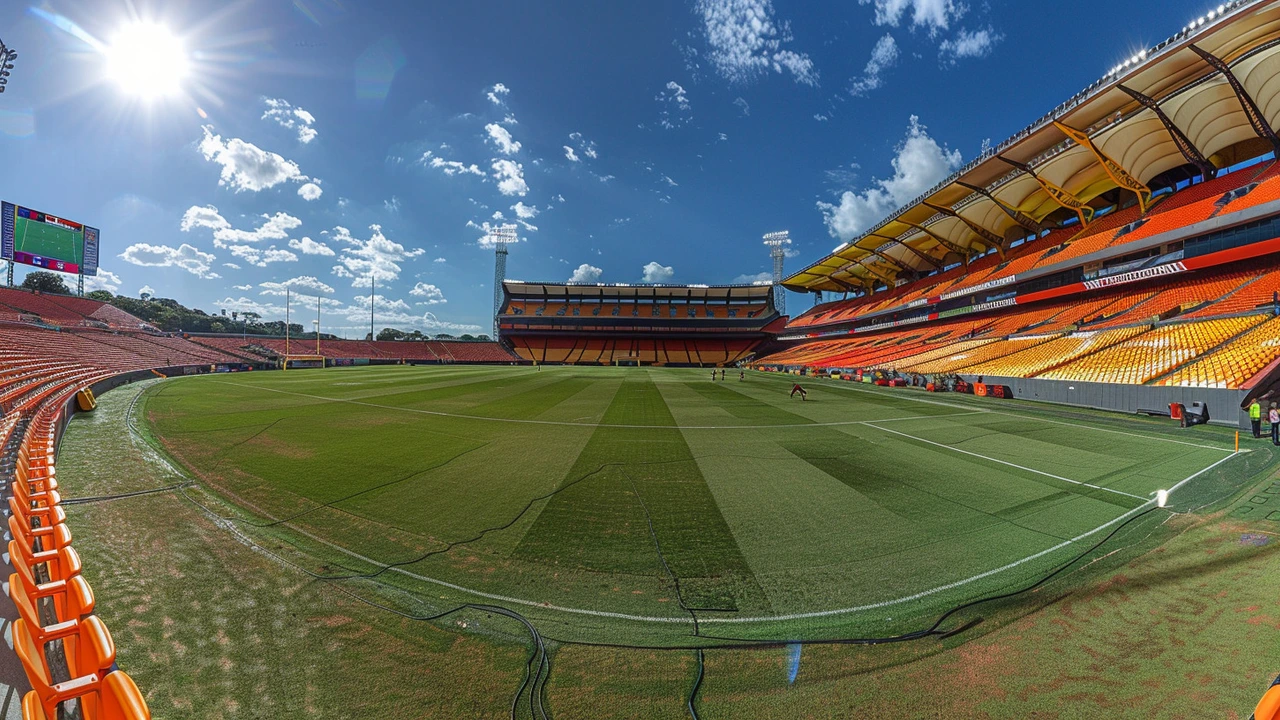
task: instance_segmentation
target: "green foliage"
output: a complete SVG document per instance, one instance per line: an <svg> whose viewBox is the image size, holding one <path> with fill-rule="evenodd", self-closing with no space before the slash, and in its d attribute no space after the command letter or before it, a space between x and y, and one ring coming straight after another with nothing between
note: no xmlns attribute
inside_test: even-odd
<svg viewBox="0 0 1280 720"><path fill-rule="evenodd" d="M71 294L71 291L60 274L46 271L32 271L27 274L21 284L22 288L46 293Z"/></svg>
<svg viewBox="0 0 1280 720"><path fill-rule="evenodd" d="M111 292L104 290L94 290L86 293L85 297L102 302L111 303L115 296Z"/></svg>

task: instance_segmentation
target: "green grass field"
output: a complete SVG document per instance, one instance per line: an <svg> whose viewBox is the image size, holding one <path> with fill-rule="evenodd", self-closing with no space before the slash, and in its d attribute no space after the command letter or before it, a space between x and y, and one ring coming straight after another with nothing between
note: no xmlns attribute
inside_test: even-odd
<svg viewBox="0 0 1280 720"><path fill-rule="evenodd" d="M728 637L806 640L800 655L778 645L706 650L700 717L1243 717L1280 666L1273 539L1280 530L1280 486L1269 444L1232 457L1231 433L1212 427L1180 432L1164 422L1017 403L807 381L810 401L788 400L789 379L760 374L714 386L702 371L623 369L386 368L185 377L105 394L97 412L74 419L60 453L59 480L69 500L169 487L184 475L162 459L168 454L199 480L181 490L68 506L69 520L124 666L162 717L508 717L530 653L527 628L491 612L468 608L428 622L413 619L477 602L518 610L542 633L552 671L538 692L540 706L556 718L685 718L701 645L724 646ZM1066 563L1117 527L1117 535L1033 593L963 612L946 623L961 634L865 648L821 641L914 631L957 602L1017 588ZM1162 509L1036 556L1143 506L1145 492L1195 476L1173 494L1176 516ZM533 711L527 690L519 700L519 717ZM673 650L592 646L593 641Z"/></svg>
<svg viewBox="0 0 1280 720"><path fill-rule="evenodd" d="M1151 505L1153 494L1231 460L1229 437L1212 432L1189 436L1066 421L998 405L818 380L806 402L788 397L789 380L762 373L718 383L696 370L393 367L389 368L210 376L166 383L146 398L145 414L170 453L236 506L243 531L286 540L291 553L324 562L329 576L376 574L377 582L417 597L416 611L465 601L507 604L566 639L663 645L686 643L698 633L723 637L810 639L897 634L949 605L1035 579Z"/></svg>
<svg viewBox="0 0 1280 720"><path fill-rule="evenodd" d="M24 252L43 257L83 265L83 234L78 232L17 216L15 220L15 251Z"/></svg>

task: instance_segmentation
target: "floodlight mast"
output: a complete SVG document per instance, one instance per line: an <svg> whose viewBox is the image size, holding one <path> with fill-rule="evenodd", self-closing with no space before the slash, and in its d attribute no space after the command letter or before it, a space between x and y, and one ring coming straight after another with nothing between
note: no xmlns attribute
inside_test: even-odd
<svg viewBox="0 0 1280 720"><path fill-rule="evenodd" d="M18 55L16 51L9 49L0 39L0 93L4 92L11 72L14 67L13 61L15 61Z"/></svg>
<svg viewBox="0 0 1280 720"><path fill-rule="evenodd" d="M764 244L771 247L771 257L773 261L773 289L775 305L780 314L786 314L785 305L785 291L781 285L784 275L784 261L786 253L786 246L791 245L788 230L767 233L763 236Z"/></svg>
<svg viewBox="0 0 1280 720"><path fill-rule="evenodd" d="M497 341L499 333L499 316L501 308L503 293L503 284L505 280L508 251L507 244L516 241L515 225L506 224L489 229L488 240L493 244L495 253L494 297L492 338Z"/></svg>

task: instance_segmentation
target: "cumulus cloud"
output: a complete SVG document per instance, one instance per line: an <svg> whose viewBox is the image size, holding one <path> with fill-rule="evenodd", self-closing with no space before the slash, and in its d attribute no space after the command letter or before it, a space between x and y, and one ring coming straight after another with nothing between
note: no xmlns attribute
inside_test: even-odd
<svg viewBox="0 0 1280 720"><path fill-rule="evenodd" d="M499 190L503 195L523 197L528 193L529 189L523 175L523 166L513 161L504 159L493 159L491 166L493 173L493 178L497 181Z"/></svg>
<svg viewBox="0 0 1280 720"><path fill-rule="evenodd" d="M502 83L497 83L491 88L487 94L487 97L491 103L498 105L505 103L504 97L511 91Z"/></svg>
<svg viewBox="0 0 1280 720"><path fill-rule="evenodd" d="M232 245L228 247L232 255L240 258L252 265L265 268L268 264L282 262L297 262L298 256L289 250L277 249L274 245L264 249L248 245Z"/></svg>
<svg viewBox="0 0 1280 720"><path fill-rule="evenodd" d="M286 289L295 294L301 291L311 294L331 294L335 292L334 288L315 277L310 275L297 277L281 282L264 282L259 284L261 295L282 296L286 295Z"/></svg>
<svg viewBox="0 0 1280 720"><path fill-rule="evenodd" d="M443 304L447 302L441 289L432 284L419 282L409 291L410 295L421 298L416 304L423 305L428 305Z"/></svg>
<svg viewBox="0 0 1280 720"><path fill-rule="evenodd" d="M304 144L309 143L316 138L318 133L314 128L315 119L313 115L300 107L295 107L283 99L263 98L267 108L262 117L265 120L272 120L282 127L295 131L300 142Z"/></svg>
<svg viewBox="0 0 1280 720"><path fill-rule="evenodd" d="M570 140L582 155L589 159L598 159L598 154L597 148L595 142L585 138L581 132L573 132L568 136ZM571 150L569 146L565 146L567 157ZM577 161L577 158L570 157L571 160Z"/></svg>
<svg viewBox="0 0 1280 720"><path fill-rule="evenodd" d="M203 252L186 243L177 248L165 245L154 245L146 243L136 243L126 248L119 256L127 262L144 267L178 267L203 279L215 279L221 276L211 271L212 263L217 259L213 254Z"/></svg>
<svg viewBox="0 0 1280 720"><path fill-rule="evenodd" d="M253 289L255 287L252 285L246 284L244 285L236 285L232 286L234 289L242 291L248 291Z"/></svg>
<svg viewBox="0 0 1280 720"><path fill-rule="evenodd" d="M145 285L138 289L139 298L144 295L150 296L154 296L155 292L149 285Z"/></svg>
<svg viewBox="0 0 1280 720"><path fill-rule="evenodd" d="M220 136L213 133L211 125L203 128L204 138L199 144L199 150L206 159L221 166L219 184L233 188L237 192L248 190L255 192L270 188L286 181L308 181L308 177L301 172L297 164L275 153L264 150L251 143L235 138L224 142Z"/></svg>
<svg viewBox="0 0 1280 720"><path fill-rule="evenodd" d="M184 214L180 224L181 231L188 232L196 228L212 229L215 247L221 248L244 243L255 243L265 240L282 240L287 238L290 230L297 228L302 224L301 220L281 211L271 216L262 215L263 223L253 230L241 230L233 228L228 220L222 217L215 206L191 206Z"/></svg>
<svg viewBox="0 0 1280 720"><path fill-rule="evenodd" d="M796 82L808 85L817 85L818 73L808 55L781 47L793 40L788 22L776 20L772 0L698 0L695 5L696 12L701 16L704 32L710 48L709 58L714 68L722 77L731 82L748 82L769 69L780 74L788 71Z"/></svg>
<svg viewBox="0 0 1280 720"><path fill-rule="evenodd" d="M598 282L603 272L601 268L593 266L587 263L583 263L574 270L568 282L583 283L591 283Z"/></svg>
<svg viewBox="0 0 1280 720"><path fill-rule="evenodd" d="M299 187L297 194L307 201L313 201L321 197L323 191L316 182L308 182Z"/></svg>
<svg viewBox="0 0 1280 720"><path fill-rule="evenodd" d="M960 19L968 10L968 5L959 0L859 0L859 4L865 5L872 4L875 10L875 24L880 25L898 26L904 16L908 16L911 27L925 27L932 38L938 32L949 28L951 22Z"/></svg>
<svg viewBox="0 0 1280 720"><path fill-rule="evenodd" d="M643 282L648 283L664 283L670 280L674 275L674 269L670 266L664 266L654 260L643 266L642 273Z"/></svg>
<svg viewBox="0 0 1280 720"><path fill-rule="evenodd" d="M118 293L123 281L113 271L98 268L96 276L85 276L84 281L85 291L104 290L113 293ZM3 269L4 265L0 264L0 269Z"/></svg>
<svg viewBox="0 0 1280 720"><path fill-rule="evenodd" d="M934 186L961 165L960 150L949 150L930 137L925 126L913 114L910 118L905 139L898 145L896 157L892 160L893 172L892 177L874 180L873 186L860 192L844 191L838 204L823 202L817 203L831 235L843 241L848 241L892 212Z"/></svg>
<svg viewBox="0 0 1280 720"><path fill-rule="evenodd" d="M955 65L960 59L986 57L1003 38L1003 34L996 33L991 26L972 32L966 29L959 30L955 37L944 41L939 46L939 57L944 65Z"/></svg>
<svg viewBox="0 0 1280 720"><path fill-rule="evenodd" d="M773 281L772 274L768 272L761 272L754 274L742 274L736 277L732 280L732 284L744 285L748 284L755 285L761 285L772 284Z"/></svg>
<svg viewBox="0 0 1280 720"><path fill-rule="evenodd" d="M335 252L325 244L316 241L307 236L300 239L289 239L288 246L293 249L299 251L306 255L334 256Z"/></svg>
<svg viewBox="0 0 1280 720"><path fill-rule="evenodd" d="M352 278L352 287L369 287L371 277L382 285L398 279L402 269L400 263L423 254L425 250L420 248L411 250L385 236L380 225L374 224L369 226L371 231L370 239L361 239L353 236L346 227L337 226L332 233L333 240L343 244L333 272L336 276Z"/></svg>
<svg viewBox="0 0 1280 720"><path fill-rule="evenodd" d="M461 174L469 174L485 178L485 174L475 163L468 165L458 161L444 159L435 155L430 151L426 151L419 162L432 168L440 170L449 176Z"/></svg>
<svg viewBox="0 0 1280 720"><path fill-rule="evenodd" d="M521 143L514 140L511 134L506 128L499 124L495 123L490 123L485 126L490 141L497 147L498 151L505 155L510 155L518 153L521 148Z"/></svg>
<svg viewBox="0 0 1280 720"><path fill-rule="evenodd" d="M690 111L691 107L685 89L673 80L666 83L665 90L659 92L655 99L659 104L659 125L666 129L687 125L690 120Z"/></svg>
<svg viewBox="0 0 1280 720"><path fill-rule="evenodd" d="M563 147L565 153L565 157L572 162L580 162L580 158L576 155L575 150L571 147L567 145Z"/></svg>
<svg viewBox="0 0 1280 720"><path fill-rule="evenodd" d="M527 206L521 201L510 207L510 209L516 213L517 218L526 219L530 219L537 216L541 212L534 206Z"/></svg>
<svg viewBox="0 0 1280 720"><path fill-rule="evenodd" d="M882 83L882 74L887 70L895 65L899 57L899 49L894 38L891 34L887 34L878 40L872 51L871 57L864 69L862 77L852 82L848 92L855 96L862 96L880 87Z"/></svg>

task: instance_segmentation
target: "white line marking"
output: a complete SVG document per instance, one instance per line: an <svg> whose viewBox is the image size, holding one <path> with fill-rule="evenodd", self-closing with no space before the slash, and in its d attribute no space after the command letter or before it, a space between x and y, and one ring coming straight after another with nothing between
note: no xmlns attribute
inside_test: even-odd
<svg viewBox="0 0 1280 720"><path fill-rule="evenodd" d="M1146 500L1147 498L1122 491L1071 479L980 454L945 444L929 440L887 428L883 428L872 424L876 429L967 455L1008 466L1054 479L1065 482L1121 495L1140 500Z"/></svg>
<svg viewBox="0 0 1280 720"><path fill-rule="evenodd" d="M1149 440L1173 443L1222 452L1233 453L1231 449L1172 439L1119 430L1048 419L1000 410L985 409L984 412L1037 421L1141 438ZM915 398L905 394L894 394L887 392L874 391L864 388L844 384L834 386L841 389L856 391L881 397L896 397L919 403L924 403L959 408L972 409L972 407L937 401Z"/></svg>
<svg viewBox="0 0 1280 720"><path fill-rule="evenodd" d="M976 414L988 411L979 410L945 415L915 416L859 421L835 421L791 424L700 426L617 424L488 417L387 405L352 399L334 398L228 381L214 380L219 383L330 402L344 403L387 410L450 418L503 423L596 428L672 430L740 430L826 427L864 425L877 422L924 419Z"/></svg>

